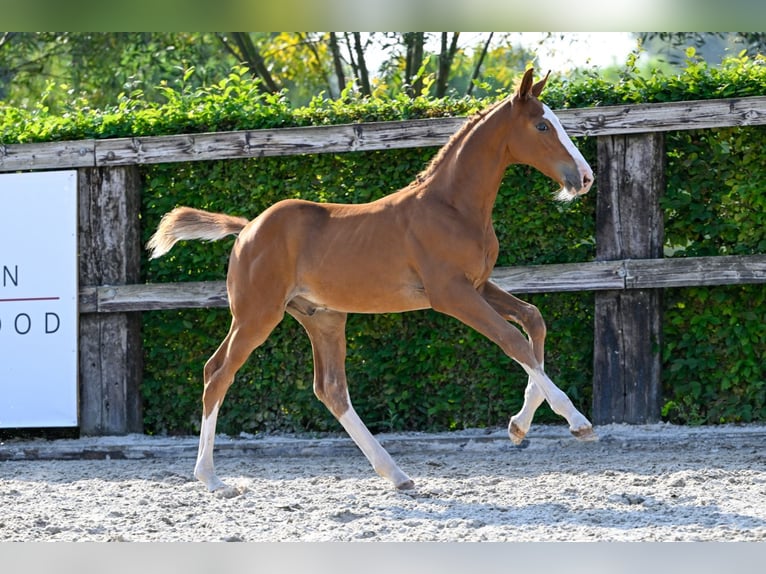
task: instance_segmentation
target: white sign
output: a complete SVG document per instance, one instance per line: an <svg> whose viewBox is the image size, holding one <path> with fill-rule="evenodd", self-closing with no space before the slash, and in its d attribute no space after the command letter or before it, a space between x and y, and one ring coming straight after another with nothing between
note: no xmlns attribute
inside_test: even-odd
<svg viewBox="0 0 766 574"><path fill-rule="evenodd" d="M77 171L0 174L0 428L77 427L77 363L78 314L77 309Z"/></svg>

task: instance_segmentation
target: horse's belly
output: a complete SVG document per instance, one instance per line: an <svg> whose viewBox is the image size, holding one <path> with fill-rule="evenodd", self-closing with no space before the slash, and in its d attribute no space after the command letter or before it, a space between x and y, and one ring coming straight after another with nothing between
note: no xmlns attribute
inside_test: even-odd
<svg viewBox="0 0 766 574"><path fill-rule="evenodd" d="M430 303L426 294L422 287L416 284L408 284L395 286L383 284L361 284L337 283L330 280L319 285L305 286L298 291L296 297L306 301L317 308L322 308L351 313L387 313L402 312L430 308Z"/></svg>

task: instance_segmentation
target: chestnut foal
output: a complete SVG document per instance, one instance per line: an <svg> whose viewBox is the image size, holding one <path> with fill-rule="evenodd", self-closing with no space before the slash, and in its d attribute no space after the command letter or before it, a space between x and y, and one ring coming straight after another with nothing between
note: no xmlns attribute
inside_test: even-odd
<svg viewBox="0 0 766 574"><path fill-rule="evenodd" d="M401 490L415 486L370 432L354 410L349 397L344 364L346 352L345 327L347 313L389 313L431 308L460 320L495 342L529 374L523 409L509 421L510 439L519 444L529 429L534 412L544 400L567 421L573 435L582 440L596 440L591 424L543 371L546 328L539 310L488 281L500 249L492 224L492 208L507 166L516 163L529 164L562 185L559 198L566 201L587 192L593 181L592 170L566 134L556 115L538 100L548 76L535 84L530 68L513 95L475 115L446 143L429 165L409 186L369 204L348 205L286 200L276 203L253 220L181 207L166 214L148 245L153 259L164 254L179 240L216 240L231 234L238 235L229 259L227 286L232 322L227 336L205 366L202 421L195 475L212 491L227 488L214 471L213 452L217 413L235 374L254 349L263 343L287 311L304 327L312 343L314 366L314 392L339 421L379 474ZM520 323L528 338L508 322Z"/></svg>

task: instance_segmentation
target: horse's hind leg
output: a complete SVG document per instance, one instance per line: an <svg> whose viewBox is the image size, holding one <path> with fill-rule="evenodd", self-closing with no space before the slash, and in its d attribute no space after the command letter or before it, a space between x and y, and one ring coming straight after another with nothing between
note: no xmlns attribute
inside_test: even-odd
<svg viewBox="0 0 766 574"><path fill-rule="evenodd" d="M194 474L211 492L227 487L217 476L214 468L213 451L218 411L228 389L232 383L236 373L256 347L263 343L282 317L282 311L269 314L259 313L257 317L250 317L245 321L234 317L229 332L216 351L205 365L204 372L203 411L198 454Z"/></svg>
<svg viewBox="0 0 766 574"><path fill-rule="evenodd" d="M413 482L396 464L388 453L373 436L359 417L352 406L348 392L345 370L346 344L345 330L346 314L328 310L312 310L310 314L288 305L288 310L302 325L309 335L312 345L314 365L314 392L319 399L334 415L367 458L377 473L390 481L399 489L409 489L415 486Z"/></svg>

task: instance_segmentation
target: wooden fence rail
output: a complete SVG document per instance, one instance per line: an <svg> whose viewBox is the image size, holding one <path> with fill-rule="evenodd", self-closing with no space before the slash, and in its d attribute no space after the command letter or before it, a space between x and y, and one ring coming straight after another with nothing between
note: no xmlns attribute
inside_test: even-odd
<svg viewBox="0 0 766 574"><path fill-rule="evenodd" d="M676 287L766 283L766 255L726 256L665 259L608 261L495 268L491 280L505 290L516 294L641 289L659 289ZM193 308L222 308L228 306L225 281L207 281L151 284L137 284L91 287L82 287L80 291L79 308L81 313L116 313Z"/></svg>
<svg viewBox="0 0 766 574"><path fill-rule="evenodd" d="M436 118L429 119L319 126L111 139L0 145L0 171L59 169L117 166L322 153L336 153L434 146L443 145L464 122L466 118ZM562 110L556 112L571 137L616 135L766 124L766 96L745 98L615 106Z"/></svg>
<svg viewBox="0 0 766 574"><path fill-rule="evenodd" d="M465 122L464 118L436 119L161 136L23 144L0 144L0 172L78 168L80 195L80 430L85 434L115 434L140 431L140 321L138 311L195 307L226 307L224 282L137 285L139 242L139 180L136 166L146 164L440 146ZM658 340L661 322L660 288L766 282L766 255L662 259L663 228L658 199L664 188L664 131L766 125L766 98L760 97L558 110L557 114L571 136L595 136L598 144L597 262L494 269L493 279L505 290L521 293L596 290L593 422L649 422L659 419L660 362Z"/></svg>

